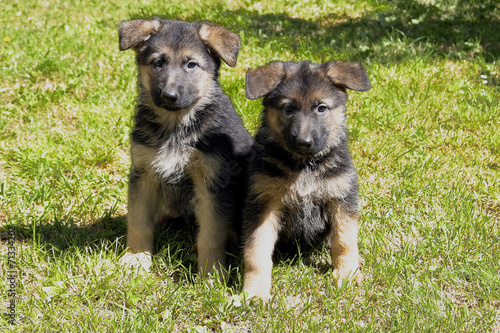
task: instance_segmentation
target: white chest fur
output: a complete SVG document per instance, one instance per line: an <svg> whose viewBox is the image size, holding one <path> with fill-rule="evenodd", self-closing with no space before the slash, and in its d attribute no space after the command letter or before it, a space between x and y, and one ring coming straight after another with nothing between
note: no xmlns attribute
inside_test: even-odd
<svg viewBox="0 0 500 333"><path fill-rule="evenodd" d="M187 165L191 159L194 148L187 146L177 147L173 147L167 144L163 145L159 149L155 149L141 145L133 144L132 147L132 159L133 167L141 169L171 183L175 183L181 180L185 175Z"/></svg>

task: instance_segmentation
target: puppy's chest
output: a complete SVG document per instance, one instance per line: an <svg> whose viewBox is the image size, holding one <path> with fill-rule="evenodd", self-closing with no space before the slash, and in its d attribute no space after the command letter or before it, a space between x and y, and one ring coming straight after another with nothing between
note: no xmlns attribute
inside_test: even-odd
<svg viewBox="0 0 500 333"><path fill-rule="evenodd" d="M320 183L315 179L311 179L307 175L299 178L290 184L282 199L282 208L280 221L281 227L280 237L282 243L291 243L298 242L304 245L315 246L325 237L330 228L330 221L331 215L329 211L331 205L327 204L330 199L323 190Z"/></svg>
<svg viewBox="0 0 500 333"><path fill-rule="evenodd" d="M133 167L139 169L143 170L152 175L156 176L164 182L174 184L179 182L187 176L189 166L196 162L196 149L187 144L180 145L178 144L170 144L167 142L159 147L155 148L134 144L132 146L132 159Z"/></svg>
<svg viewBox="0 0 500 333"><path fill-rule="evenodd" d="M324 197L324 194L320 183L314 175L307 173L303 173L305 174L301 174L296 178L283 183L282 186L281 191L283 194L283 202L295 202L308 203L319 200Z"/></svg>
<svg viewBox="0 0 500 333"><path fill-rule="evenodd" d="M185 177L190 164L192 164L196 158L194 153L195 149L187 145L184 145L180 147L174 147L167 145L163 146L157 150L155 157L151 163L151 167L155 174L164 181L171 183L176 183Z"/></svg>

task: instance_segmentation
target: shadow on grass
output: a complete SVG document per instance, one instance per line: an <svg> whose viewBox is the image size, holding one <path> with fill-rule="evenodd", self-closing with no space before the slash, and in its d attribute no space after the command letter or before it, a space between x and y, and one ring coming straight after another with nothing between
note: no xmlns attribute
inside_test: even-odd
<svg viewBox="0 0 500 333"><path fill-rule="evenodd" d="M109 244L114 243L118 252L125 251L126 221L126 215L116 216L106 215L93 223L81 224L77 224L72 221L68 221L56 219L48 223L41 223L26 225L15 225L14 228L17 241L22 241L31 240L46 250L50 250L53 255L64 252L72 252L74 249L87 247L99 249L104 241ZM183 247L189 249L193 245L192 241L194 237L190 236L196 231L190 226L182 228L179 221L175 221L169 226L166 222L157 224L156 228L155 247L156 252L160 251L166 244L175 243L183 244ZM0 230L1 240L5 242L8 230L11 225L4 225Z"/></svg>
<svg viewBox="0 0 500 333"><path fill-rule="evenodd" d="M113 216L109 214L91 224L76 225L73 221L55 220L45 223L40 223L28 225L14 225L15 241L35 243L39 247L49 256L54 257L63 256L69 253L81 253L85 249L101 251L105 248L111 249L119 255L125 251L126 241L126 216ZM193 221L187 221L183 218L161 220L156 225L155 232L154 253L159 259L157 269L161 275L162 263L173 272L171 278L175 281L195 281L197 268L196 262L197 258L195 245L197 229ZM235 241L228 250L228 263L233 269L242 266L240 247ZM11 225L0 226L0 242L7 242ZM236 275L237 270L232 269L228 286L235 285L239 279Z"/></svg>
<svg viewBox="0 0 500 333"><path fill-rule="evenodd" d="M126 216L111 216L105 216L94 223L80 226L72 222L57 220L49 223L30 225L15 225L16 241L31 241L38 245L51 257L63 256L69 253L80 252L86 248L100 251L109 244L119 254L125 250ZM195 243L196 228L194 223L187 223L183 218L159 221L155 231L155 255L161 258L173 273L171 277L175 282L186 281L193 283L196 279L196 262L196 250ZM323 246L302 251L296 247L283 247L276 250L273 259L275 266L293 266L301 262L316 269L320 274L325 274L332 269L331 262ZM232 267L227 285L235 288L242 278L241 273L243 269L242 252L238 243L234 242L228 250L228 265ZM7 241L8 226L2 226L0 230L0 241Z"/></svg>
<svg viewBox="0 0 500 333"><path fill-rule="evenodd" d="M104 241L117 242L120 248L124 248L123 236L126 229L126 216L119 216L117 217L105 217L91 224L84 224L80 225L70 221L61 220L57 219L46 223L38 223L26 225L15 225L16 241L23 241L30 240L49 250L54 253L65 251L71 251L72 248L95 247L99 246ZM6 232L10 225L0 228L0 234Z"/></svg>
<svg viewBox="0 0 500 333"><path fill-rule="evenodd" d="M361 17L356 18L325 12L319 20L310 20L293 18L283 14L268 14L260 15L255 11L240 9L233 11L226 10L223 4L215 4L207 13L218 12L217 18L195 14L186 20L200 22L206 20L223 25L246 36L258 37L260 46L271 45L294 52L300 51L300 57L312 55L317 58L359 61L369 59L383 64L421 57L446 57L452 59L471 59L479 55L487 62L492 62L500 58L500 35L497 30L500 25L500 5L496 0L474 1L457 0L453 1L443 1L437 4L400 0L388 0L373 5L373 10L362 13ZM142 17L152 16L159 13L149 14L141 12ZM163 17L167 19L176 19L176 17Z"/></svg>

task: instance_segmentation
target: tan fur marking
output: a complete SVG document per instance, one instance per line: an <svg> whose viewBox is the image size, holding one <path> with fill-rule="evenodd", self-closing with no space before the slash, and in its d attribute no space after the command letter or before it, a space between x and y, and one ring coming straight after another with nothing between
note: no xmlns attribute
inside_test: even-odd
<svg viewBox="0 0 500 333"><path fill-rule="evenodd" d="M159 206L158 189L156 176L149 172L142 177L137 185L137 189L133 195L129 195L127 225L127 254L122 258L121 263L129 268L141 266L148 272L151 265L151 253L153 252L154 230L154 223L152 222L154 215L158 210ZM141 164L145 163L142 156L136 156L136 160Z"/></svg>
<svg viewBox="0 0 500 333"><path fill-rule="evenodd" d="M355 170L344 173L336 177L325 180L320 180L313 176L302 174L294 174L285 179L279 177L279 179L260 174L253 177L253 188L255 193L259 193L263 200L269 200L269 198L283 198L283 203L291 198L311 196L319 198L342 198L349 190L353 183L352 179L356 176Z"/></svg>
<svg viewBox="0 0 500 333"><path fill-rule="evenodd" d="M349 172L345 172L336 177L328 179L320 183L316 182L317 186L321 186L325 197L339 198L343 198L345 195L345 193L349 193L350 188L355 184L353 180L356 176L356 172L353 170L349 170Z"/></svg>
<svg viewBox="0 0 500 333"><path fill-rule="evenodd" d="M332 61L328 63L327 74L331 81L336 84L341 85L353 90L358 91L366 91L372 89L365 69L363 65L359 63L344 62L338 61Z"/></svg>
<svg viewBox="0 0 500 333"><path fill-rule="evenodd" d="M173 50L173 48L168 45L163 45L160 47L158 47L158 52L152 53L150 56L151 60L160 58L162 55L167 57L167 60L171 60L169 59L176 55L175 54Z"/></svg>
<svg viewBox="0 0 500 333"><path fill-rule="evenodd" d="M159 208L158 187L158 179L151 170L151 158L155 156L150 148L134 144L132 144L132 155L133 165L143 168L147 172L141 177L137 191L134 192L134 195L129 196L127 243L127 247L134 253L146 251L152 253L153 249L153 239L154 225L152 221Z"/></svg>
<svg viewBox="0 0 500 333"><path fill-rule="evenodd" d="M269 125L269 127L272 131L274 140L276 140L281 146L286 148L286 144L282 135L281 131L281 127L286 124L286 120L282 119L284 113L280 110L274 109L276 108L269 107L267 110L267 114L266 114Z"/></svg>
<svg viewBox="0 0 500 333"><path fill-rule="evenodd" d="M257 99L271 92L282 81L285 76L285 71L284 66L282 62L272 62L265 66L254 69L248 69L246 76L246 97L252 100Z"/></svg>
<svg viewBox="0 0 500 333"><path fill-rule="evenodd" d="M345 107L344 105L331 110L328 121L330 122L331 126L331 130L329 134L328 145L333 146L337 145L340 140L339 134L342 133L341 127L345 126L346 122Z"/></svg>
<svg viewBox="0 0 500 333"><path fill-rule="evenodd" d="M119 27L119 39L120 50L123 51L128 49L132 47L135 49L139 44L149 39L151 35L157 32L161 25L160 21L156 20L144 20L134 20L130 21L122 22Z"/></svg>
<svg viewBox="0 0 500 333"><path fill-rule="evenodd" d="M339 204L335 203L335 212L333 229L331 235L331 253L334 270L333 274L337 281L339 288L345 279L353 280L357 282L358 284L362 282L362 275L359 269L359 254L357 238L358 232L358 215L347 211Z"/></svg>
<svg viewBox="0 0 500 333"><path fill-rule="evenodd" d="M203 154L196 152L193 157L193 161L189 168L193 180L196 203L195 205L195 213L199 226L199 231L197 237L198 267L198 272L204 276L212 275L214 267L222 277L226 275L225 266L225 253L226 245L229 235L229 221L218 221L218 216L216 212L214 203L216 200L213 193L209 191L211 185L220 169L220 161Z"/></svg>
<svg viewBox="0 0 500 333"><path fill-rule="evenodd" d="M244 291L248 293L247 297L250 298L255 296L265 301L269 300L271 296L270 292L271 286L271 276L273 264L272 259L275 243L277 239L278 225L279 205L275 204L270 204L268 208L263 215L256 230L248 238L245 244L244 263L245 267L244 284Z"/></svg>
<svg viewBox="0 0 500 333"><path fill-rule="evenodd" d="M214 50L226 64L232 67L236 66L237 58L241 43L239 36L235 33L230 31L224 27L203 23L199 30L199 37L206 42L206 44Z"/></svg>
<svg viewBox="0 0 500 333"><path fill-rule="evenodd" d="M205 71L202 71L199 76L199 80L198 78L197 83L200 99L203 96L209 96L210 94L208 93L210 89L213 85L213 83L211 79L211 74Z"/></svg>
<svg viewBox="0 0 500 333"><path fill-rule="evenodd" d="M258 174L253 177L252 181L253 193L259 193L259 195L262 199L267 201L272 200L277 200L282 198L288 191L292 182L291 180L287 179L270 177L262 174Z"/></svg>
<svg viewBox="0 0 500 333"><path fill-rule="evenodd" d="M152 105L152 99L150 93L150 70L149 66L139 66L138 71L139 69L139 76L144 89L141 91L143 91L147 92L147 96L151 103Z"/></svg>

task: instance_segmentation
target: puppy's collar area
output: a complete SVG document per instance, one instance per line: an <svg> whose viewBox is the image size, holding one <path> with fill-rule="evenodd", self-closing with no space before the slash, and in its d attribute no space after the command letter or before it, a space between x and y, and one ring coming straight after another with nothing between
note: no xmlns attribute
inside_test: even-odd
<svg viewBox="0 0 500 333"><path fill-rule="evenodd" d="M285 169L292 172L310 171L312 172L317 170L320 165L325 161L331 160L333 156L337 155L336 159L340 163L346 159L346 156L341 156L340 152L345 151L345 147L347 147L347 139L342 140L339 144L333 147L328 147L318 153L307 156L297 154L285 148L280 144L274 141L267 140L261 136L257 136L256 141L257 149L262 157L267 160L269 156L273 156L272 160L280 165L282 169Z"/></svg>
<svg viewBox="0 0 500 333"><path fill-rule="evenodd" d="M150 95L141 94L139 100L140 108L152 110L151 114L148 118L160 123L169 124L173 126L177 124L182 124L186 125L191 123L195 119L198 112L204 110L216 101L218 97L222 92L217 80L213 80L208 89L207 93L196 100L189 107L176 110L169 110L165 108L157 106L154 104Z"/></svg>

